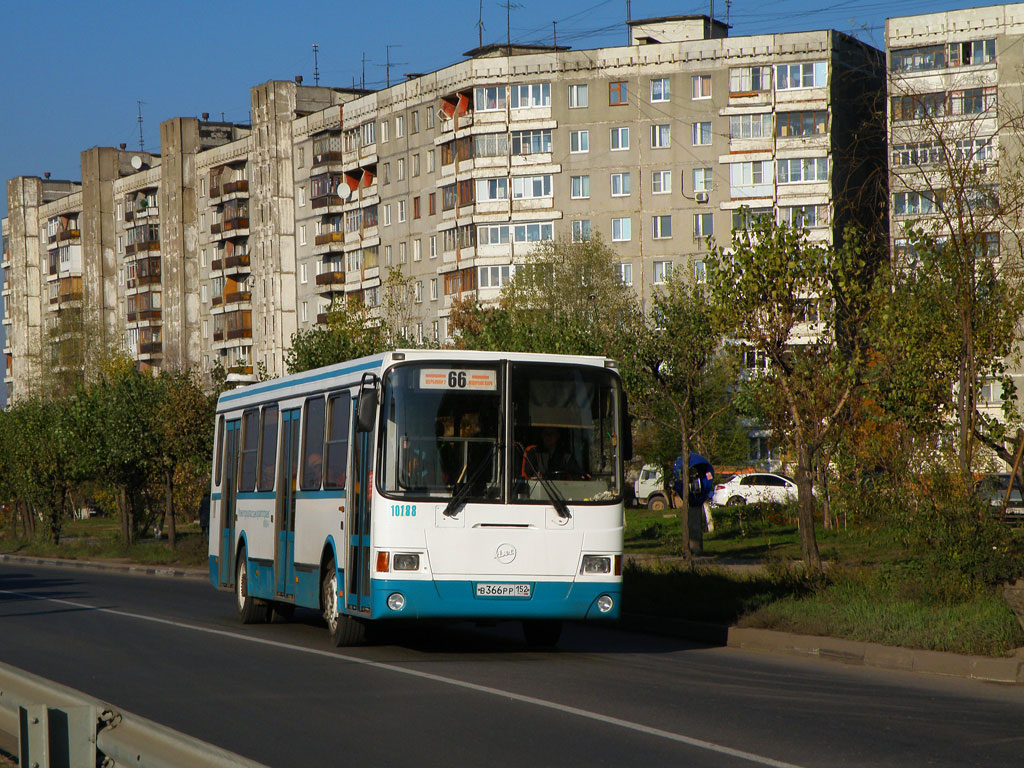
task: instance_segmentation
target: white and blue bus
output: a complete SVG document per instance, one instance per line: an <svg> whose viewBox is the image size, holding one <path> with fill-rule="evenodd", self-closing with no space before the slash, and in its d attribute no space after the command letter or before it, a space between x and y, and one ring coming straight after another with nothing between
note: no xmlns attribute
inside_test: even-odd
<svg viewBox="0 0 1024 768"><path fill-rule="evenodd" d="M360 643L370 622L393 619L520 620L529 643L557 643L563 619L617 619L620 608L623 526L623 464L631 448L622 388L614 361L599 357L401 349L223 392L218 402L211 496L209 571L214 586L235 592L240 620L247 623L268 620L273 611L286 616L298 605L323 612L334 645Z"/></svg>

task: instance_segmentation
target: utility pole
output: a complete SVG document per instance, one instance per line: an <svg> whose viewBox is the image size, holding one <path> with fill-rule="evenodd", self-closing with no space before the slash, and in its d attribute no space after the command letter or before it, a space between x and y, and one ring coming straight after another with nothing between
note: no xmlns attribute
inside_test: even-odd
<svg viewBox="0 0 1024 768"><path fill-rule="evenodd" d="M478 47L483 48L482 39L482 35L484 28L483 20L482 15L482 10L483 0L479 0L479 4L478 29Z"/></svg>
<svg viewBox="0 0 1024 768"><path fill-rule="evenodd" d="M314 79L315 85L319 85L318 53L319 46L317 43L313 43L312 47L314 58Z"/></svg>
<svg viewBox="0 0 1024 768"><path fill-rule="evenodd" d="M557 21L553 21L553 47L557 47Z"/></svg>

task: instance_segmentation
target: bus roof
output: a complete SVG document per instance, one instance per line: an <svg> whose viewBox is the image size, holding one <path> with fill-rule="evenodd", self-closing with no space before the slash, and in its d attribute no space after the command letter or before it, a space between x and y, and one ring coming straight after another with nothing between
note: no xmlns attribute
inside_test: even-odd
<svg viewBox="0 0 1024 768"><path fill-rule="evenodd" d="M217 412L231 411L268 401L303 395L338 387L357 385L364 373L371 372L379 375L394 362L422 360L443 362L462 361L496 362L505 361L562 363L603 367L618 367L608 358L597 356L441 349L401 349L352 360L235 388L222 393L218 399Z"/></svg>

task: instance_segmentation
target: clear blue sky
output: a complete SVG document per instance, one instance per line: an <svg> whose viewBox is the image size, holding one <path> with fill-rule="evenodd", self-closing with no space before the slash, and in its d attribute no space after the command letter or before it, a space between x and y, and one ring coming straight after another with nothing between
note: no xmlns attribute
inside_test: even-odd
<svg viewBox="0 0 1024 768"><path fill-rule="evenodd" d="M203 112L237 122L248 121L248 87L270 79L290 79L301 73L308 85L313 83L312 43L319 43L320 84L348 87L362 78L362 54L366 54L366 86L384 87L386 46L391 46L392 82L409 72L429 72L460 60L478 41L479 0L449 0L443 3L401 0L371 3L255 0L246 3L187 0L165 3L113 0L4 2L0 36L4 104L0 114L0 179L51 172L53 178L79 179L79 153L91 145L139 147L138 100L142 101L144 147L158 151L160 121L176 116L198 116ZM895 11L902 15L968 7L970 3L941 0L906 0L897 4L867 0L734 0L729 13L734 35L830 28L850 33L880 48L884 46L884 18ZM559 43L582 49L626 43L626 0L516 0L511 11L511 38L517 42L549 43L556 20ZM631 0L632 18L709 12L709 2ZM497 0L483 0L484 42L500 42L506 37L506 11ZM726 17L725 0L714 0L716 18ZM6 212L6 185L0 191L0 211Z"/></svg>

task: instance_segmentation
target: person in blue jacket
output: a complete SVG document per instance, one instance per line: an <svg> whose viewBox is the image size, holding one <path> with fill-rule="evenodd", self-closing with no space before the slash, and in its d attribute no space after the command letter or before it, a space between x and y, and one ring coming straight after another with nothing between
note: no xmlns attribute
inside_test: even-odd
<svg viewBox="0 0 1024 768"><path fill-rule="evenodd" d="M712 497L714 490L714 468L706 458L694 452L690 452L689 459L689 506L701 506ZM676 458L673 468L673 488L678 496L682 497L682 456Z"/></svg>

